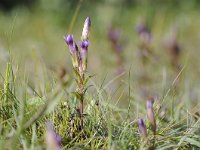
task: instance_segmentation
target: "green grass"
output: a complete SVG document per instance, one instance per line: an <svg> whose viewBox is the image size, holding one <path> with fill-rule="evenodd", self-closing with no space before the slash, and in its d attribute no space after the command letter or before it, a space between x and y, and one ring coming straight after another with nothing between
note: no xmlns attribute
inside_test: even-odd
<svg viewBox="0 0 200 150"><path fill-rule="evenodd" d="M199 75L200 71L199 62L200 49L199 12L194 9L187 9L184 11L179 11L166 9L153 11L148 7L144 10L139 6L127 9L120 8L119 11L115 11L115 6L109 5L99 4L96 9L79 12L72 23L73 14L67 14L65 18L65 23L60 23L60 19L55 19L55 14L44 10L40 13L40 8L36 8L30 12L26 9L14 10L9 14L0 13L0 72L1 76L0 85L0 149L45 149L46 122L49 121L53 123L57 132L62 138L62 149L146 149L154 147L159 150L170 149L200 149L200 114L199 110L200 84ZM86 15L90 15L92 23L89 52L88 69L87 75L93 76L88 82L89 88L85 95L84 108L84 129L80 132L79 125L79 118L76 111L78 101L74 94L76 88L75 77L73 73L69 51L62 37L69 31L74 34L76 41L80 39L82 27ZM153 49L156 59L150 57L145 69L148 80L144 80L141 70L142 66L141 61L138 56L138 52L137 48L139 41L134 29L138 21L145 16L152 30L153 38ZM115 55L111 48L106 36L107 32L107 27L111 22L116 26L122 30L122 39L126 40L123 55L125 72L119 75L116 74L117 67ZM182 69L177 72L171 67L169 56L162 43L174 24L179 28L178 37L182 50L180 61ZM154 111L156 115L157 131L155 137L152 132L146 116L146 110L145 103L148 95L157 96L157 99L154 104ZM148 142L141 138L138 130L137 119L143 117L147 126L148 136ZM60 75L63 69L67 70L65 76L61 80ZM123 16L120 20L115 18L123 11Z"/></svg>

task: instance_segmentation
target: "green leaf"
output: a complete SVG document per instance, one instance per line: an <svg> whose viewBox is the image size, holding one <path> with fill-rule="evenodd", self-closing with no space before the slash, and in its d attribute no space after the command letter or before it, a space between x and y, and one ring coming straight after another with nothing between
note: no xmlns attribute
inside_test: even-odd
<svg viewBox="0 0 200 150"><path fill-rule="evenodd" d="M73 92L73 96L74 94L76 98L79 99L81 98L80 94L77 92Z"/></svg>
<svg viewBox="0 0 200 150"><path fill-rule="evenodd" d="M91 78L95 75L91 75L87 77L84 82L84 87L86 85L90 78Z"/></svg>
<svg viewBox="0 0 200 150"><path fill-rule="evenodd" d="M192 145L196 145L194 146L200 147L200 142L197 141L191 138L188 138L188 137L184 139L184 141L190 143Z"/></svg>
<svg viewBox="0 0 200 150"><path fill-rule="evenodd" d="M91 85L87 86L84 90L84 95L85 93L88 89L88 88L93 86L94 85Z"/></svg>
<svg viewBox="0 0 200 150"><path fill-rule="evenodd" d="M77 69L75 68L73 68L76 75L80 80L81 78L81 77Z"/></svg>
<svg viewBox="0 0 200 150"><path fill-rule="evenodd" d="M34 97L28 100L28 105L37 105L35 106L39 105L43 105L45 103L45 99L43 96L42 98L38 97Z"/></svg>

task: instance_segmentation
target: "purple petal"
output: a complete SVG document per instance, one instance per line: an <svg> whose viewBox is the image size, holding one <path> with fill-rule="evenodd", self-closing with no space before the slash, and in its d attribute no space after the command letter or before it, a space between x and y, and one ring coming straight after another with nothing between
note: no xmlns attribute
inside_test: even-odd
<svg viewBox="0 0 200 150"><path fill-rule="evenodd" d="M52 137L56 142L58 146L61 146L62 142L62 140L61 136L57 134L53 125L51 122L47 122L46 124L47 128L47 132L49 133L49 136L53 136Z"/></svg>
<svg viewBox="0 0 200 150"><path fill-rule="evenodd" d="M138 119L139 132L140 132L143 137L146 137L147 135L147 130L144 122L143 119L139 118L141 119Z"/></svg>
<svg viewBox="0 0 200 150"><path fill-rule="evenodd" d="M64 36L64 38L65 42L69 45L72 45L73 43L73 35L68 35Z"/></svg>
<svg viewBox="0 0 200 150"><path fill-rule="evenodd" d="M80 43L80 47L83 49L86 49L87 51L89 44L89 42L88 41L84 41Z"/></svg>
<svg viewBox="0 0 200 150"><path fill-rule="evenodd" d="M151 108L153 107L153 102L151 100L147 100L146 103L147 110L149 108Z"/></svg>
<svg viewBox="0 0 200 150"><path fill-rule="evenodd" d="M144 128L145 126L143 119L139 118L141 119L138 119L138 123L139 127Z"/></svg>

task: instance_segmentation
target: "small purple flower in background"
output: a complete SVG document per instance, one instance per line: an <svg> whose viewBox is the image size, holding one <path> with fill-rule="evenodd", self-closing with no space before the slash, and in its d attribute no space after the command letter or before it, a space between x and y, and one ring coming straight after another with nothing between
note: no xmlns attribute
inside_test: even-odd
<svg viewBox="0 0 200 150"><path fill-rule="evenodd" d="M151 60L157 61L154 53L153 52L153 41L152 34L150 30L145 21L141 21L135 28L136 33L137 31L138 37L138 52L141 62L142 67L141 68L141 74L142 80L148 80L149 78L147 73L146 66L150 61Z"/></svg>
<svg viewBox="0 0 200 150"><path fill-rule="evenodd" d="M84 24L83 30L82 33L82 38L81 36L82 41L88 40L90 32L91 22L90 17L88 16L85 21Z"/></svg>
<svg viewBox="0 0 200 150"><path fill-rule="evenodd" d="M46 138L46 142L47 148L49 150L61 150L61 146L62 140L61 138L55 131L53 124L52 124L49 122L47 122L46 125L47 130L45 140Z"/></svg>
<svg viewBox="0 0 200 150"><path fill-rule="evenodd" d="M148 119L150 124L152 128L152 130L154 133L155 135L156 131L156 124L155 115L153 109L153 100L152 99L148 99L146 102L147 114Z"/></svg>
<svg viewBox="0 0 200 150"><path fill-rule="evenodd" d="M152 36L150 31L146 24L143 22L139 23L136 27L136 31L139 35L140 39L143 43L149 45L147 44L151 44Z"/></svg>
<svg viewBox="0 0 200 150"><path fill-rule="evenodd" d="M124 71L123 64L123 57L122 53L124 44L122 40L121 39L121 33L119 29L115 28L112 26L111 25L108 29L107 34L108 39L112 47L112 50L115 52L116 56L117 72L119 74L120 74Z"/></svg>
<svg viewBox="0 0 200 150"><path fill-rule="evenodd" d="M139 131L142 137L146 138L147 136L147 131L146 126L143 120L144 119L139 118L141 119L138 119L138 123Z"/></svg>
<svg viewBox="0 0 200 150"><path fill-rule="evenodd" d="M139 23L136 27L136 31L140 34L145 32L150 33L150 31L147 26L146 26L144 22Z"/></svg>
<svg viewBox="0 0 200 150"><path fill-rule="evenodd" d="M164 42L165 42L164 45L165 48L168 49L171 59L171 65L179 71L181 68L181 64L180 66L179 62L181 51L181 47L178 40L178 35L177 37L178 32L176 28L174 27L170 33L170 34Z"/></svg>
<svg viewBox="0 0 200 150"><path fill-rule="evenodd" d="M113 50L117 52L118 53L119 53L123 50L121 41L120 40L121 36L121 32L117 29L112 27L111 25L108 30L108 31L107 35L109 40L112 44Z"/></svg>

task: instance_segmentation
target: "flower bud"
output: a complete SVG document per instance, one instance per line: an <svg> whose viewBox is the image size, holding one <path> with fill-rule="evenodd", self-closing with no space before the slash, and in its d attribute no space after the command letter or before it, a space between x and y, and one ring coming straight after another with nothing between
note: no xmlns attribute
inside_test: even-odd
<svg viewBox="0 0 200 150"><path fill-rule="evenodd" d="M87 67L87 57L89 42L88 41L84 41L80 43L81 51L80 52L80 56L82 69L83 73L86 69Z"/></svg>
<svg viewBox="0 0 200 150"><path fill-rule="evenodd" d="M52 124L48 122L47 124L47 128L46 137L45 136L47 148L49 150L61 150L61 142L62 140L60 136L56 133L54 128Z"/></svg>
<svg viewBox="0 0 200 150"><path fill-rule="evenodd" d="M68 35L64 36L64 39L67 44L69 48L69 50L72 55L76 53L77 49L77 47L73 39L73 35Z"/></svg>
<svg viewBox="0 0 200 150"><path fill-rule="evenodd" d="M84 23L84 25L82 33L82 38L81 36L82 41L88 40L90 32L91 22L90 17L87 17Z"/></svg>
<svg viewBox="0 0 200 150"><path fill-rule="evenodd" d="M138 119L138 123L139 131L142 137L146 138L147 136L147 130L144 122L143 119L139 118L141 119Z"/></svg>
<svg viewBox="0 0 200 150"><path fill-rule="evenodd" d="M72 59L72 63L75 68L78 68L79 64L79 62L80 58L78 57L80 57L79 54L78 48L74 40L73 39L73 35L68 35L64 36L64 39L68 46Z"/></svg>
<svg viewBox="0 0 200 150"><path fill-rule="evenodd" d="M153 109L153 101L151 100L147 100L146 102L147 112L147 116L150 124L152 128L152 130L154 133L155 135L156 131L156 124L155 115Z"/></svg>

